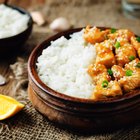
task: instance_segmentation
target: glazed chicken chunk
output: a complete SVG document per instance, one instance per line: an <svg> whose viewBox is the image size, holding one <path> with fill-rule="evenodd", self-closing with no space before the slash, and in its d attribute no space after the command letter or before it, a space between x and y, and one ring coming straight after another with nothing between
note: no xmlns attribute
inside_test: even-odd
<svg viewBox="0 0 140 140"><path fill-rule="evenodd" d="M127 64L125 65L125 69L128 70L130 69L131 70L135 72L140 72L140 65L139 67L140 63L140 60L137 58Z"/></svg>
<svg viewBox="0 0 140 140"><path fill-rule="evenodd" d="M139 57L140 59L140 37L131 37L131 43L133 46L137 51Z"/></svg>
<svg viewBox="0 0 140 140"><path fill-rule="evenodd" d="M95 99L102 98L109 96L111 96L122 95L122 91L120 87L118 82L116 81L111 81L110 82L111 78L108 73L107 70L107 69L104 65L100 64L93 64L95 65L90 65L88 69L88 72L90 76L91 76L93 80L96 85L96 86L92 95L91 99Z"/></svg>
<svg viewBox="0 0 140 140"><path fill-rule="evenodd" d="M108 97L113 97L123 95L123 94L140 87L140 60L136 57L140 56L140 37L136 37L134 33L129 30L125 29L120 29L118 30L113 28L111 29L101 30L95 27L91 28L87 26L84 32L84 36L85 41L91 43L96 49L96 59L95 59L93 64L91 64L88 68L88 73L92 78L95 87L92 94L91 99L97 100L100 99L105 99Z"/></svg>
<svg viewBox="0 0 140 140"><path fill-rule="evenodd" d="M96 62L94 63L98 64L102 64L109 68L110 67L115 64L116 64L115 57L112 51L113 47L112 43L108 42L110 41L106 41L104 42L95 44L97 56L96 58Z"/></svg>
<svg viewBox="0 0 140 140"><path fill-rule="evenodd" d="M134 33L132 31L125 29L118 29L120 30L116 30L115 33L111 33L107 35L109 39L112 39L113 40L120 37L124 39L123 40L126 42L129 42L130 41L132 36L134 36Z"/></svg>
<svg viewBox="0 0 140 140"><path fill-rule="evenodd" d="M113 75L115 79L115 80L119 80L121 78L125 75L125 71L124 70L121 66L115 65L113 65L111 69L113 73Z"/></svg>
<svg viewBox="0 0 140 140"><path fill-rule="evenodd" d="M93 100L99 99L103 99L109 97L113 97L117 96L122 95L122 91L120 86L118 82L117 81L113 81L107 82L109 81L103 81L103 83L101 84L97 84L95 88L93 93L92 94L91 99L95 99ZM106 83L106 85L103 84Z"/></svg>
<svg viewBox="0 0 140 140"><path fill-rule="evenodd" d="M117 63L119 66L123 66L127 63L131 61L132 58L136 58L136 52L132 45L128 43L126 43L123 45L122 46L121 42L116 42L115 44L116 50L115 48L116 57L115 55Z"/></svg>
<svg viewBox="0 0 140 140"><path fill-rule="evenodd" d="M129 63L125 65L125 76L120 79L119 82L120 85L125 92L128 92L139 87L140 87L140 62L138 58Z"/></svg>
<svg viewBox="0 0 140 140"><path fill-rule="evenodd" d="M106 39L106 35L110 32L108 30L102 31L99 29L95 27L91 28L89 27L91 26L87 26L85 30L84 31L84 35L83 36L85 40L86 41L92 44L98 43L103 41Z"/></svg>
<svg viewBox="0 0 140 140"><path fill-rule="evenodd" d="M101 64L94 64L93 66L93 64L89 66L88 69L88 73L92 78L94 83L96 84L100 83L98 84L103 83L101 82L105 80L110 81L110 77L107 72L107 70L105 66Z"/></svg>

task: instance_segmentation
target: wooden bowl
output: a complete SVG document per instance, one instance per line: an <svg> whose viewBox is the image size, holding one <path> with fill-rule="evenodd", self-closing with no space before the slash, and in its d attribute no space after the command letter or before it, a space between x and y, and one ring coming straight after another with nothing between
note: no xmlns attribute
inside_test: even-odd
<svg viewBox="0 0 140 140"><path fill-rule="evenodd" d="M107 130L114 129L114 128L126 126L126 125L131 124L140 120L140 90L134 90L133 92L126 94L123 96L115 98L110 98L107 100L94 101L89 99L82 99L68 96L57 92L45 85L40 79L37 73L36 66L37 59L39 55L41 55L43 49L47 48L50 44L50 42L55 40L63 35L67 38L69 38L69 35L73 33L81 30L83 28L79 28L77 29L73 29L63 32L57 34L53 36L46 40L34 49L30 56L28 63L29 82L28 91L29 97L34 107L40 112L46 116L52 121L65 126L68 127L76 129L74 130L86 131L84 132L90 131L94 132L99 130ZM99 28L103 29L107 29L105 28L101 27Z"/></svg>
<svg viewBox="0 0 140 140"><path fill-rule="evenodd" d="M30 35L32 31L32 27L33 23L32 19L29 13L25 10L21 8L15 6L9 5L5 5L7 6L18 11L23 14L25 14L29 16L29 20L27 29L26 29L22 32L16 35L9 37L0 39L0 55L1 55L5 56L7 53L12 54L11 52L14 52L21 48L26 41Z"/></svg>

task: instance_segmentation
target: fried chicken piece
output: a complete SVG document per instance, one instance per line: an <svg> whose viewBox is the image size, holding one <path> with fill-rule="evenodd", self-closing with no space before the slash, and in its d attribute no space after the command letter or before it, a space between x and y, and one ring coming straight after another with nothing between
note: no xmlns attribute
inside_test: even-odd
<svg viewBox="0 0 140 140"><path fill-rule="evenodd" d="M132 61L125 65L125 70L131 70L137 73L140 72L140 65L139 67L140 63L140 61L137 57L136 59Z"/></svg>
<svg viewBox="0 0 140 140"><path fill-rule="evenodd" d="M101 84L96 85L96 86L93 93L92 94L91 99L98 100L99 99L103 99L107 97L112 97L119 96L123 94L120 86L118 82L116 81L110 81L107 86L108 87L103 87L103 85Z"/></svg>
<svg viewBox="0 0 140 140"><path fill-rule="evenodd" d="M137 88L140 87L140 80L139 76L140 78L140 73L136 73L134 74L130 77L125 76L118 81L120 85L125 92L128 92Z"/></svg>
<svg viewBox="0 0 140 140"><path fill-rule="evenodd" d="M103 50L104 52L104 49L108 49L112 51L113 51L114 47L114 41L112 40L106 40L100 43L96 43L95 45L97 54L98 53L99 53Z"/></svg>
<svg viewBox="0 0 140 140"><path fill-rule="evenodd" d="M116 64L115 57L112 50L113 48L113 46L111 42L107 40L105 41L104 42L95 44L97 56L96 57L96 62L94 63L98 64L102 64L106 66L108 68L109 68L113 65Z"/></svg>
<svg viewBox="0 0 140 140"><path fill-rule="evenodd" d="M140 42L135 38L137 37L132 36L131 39L131 43L137 52L140 59Z"/></svg>
<svg viewBox="0 0 140 140"><path fill-rule="evenodd" d="M125 38L129 40L130 42L130 38L133 36L135 36L133 32L127 29L119 29L118 32L119 36L122 36L120 37Z"/></svg>
<svg viewBox="0 0 140 140"><path fill-rule="evenodd" d="M103 83L101 82L105 80L110 81L110 77L107 72L107 70L105 66L101 64L93 64L95 65L91 64L88 68L88 71L87 71L90 76L92 77L93 81L95 84L101 83Z"/></svg>
<svg viewBox="0 0 140 140"><path fill-rule="evenodd" d="M113 75L115 78L115 80L119 80L121 78L125 75L125 72L123 68L117 65L113 65L111 69L113 73Z"/></svg>
<svg viewBox="0 0 140 140"><path fill-rule="evenodd" d="M115 49L116 57L115 55L117 63L119 66L123 66L127 63L131 61L130 57L132 57L136 58L136 52L132 45L128 43L126 43L123 45L122 46L121 42L116 42L115 47L117 48Z"/></svg>
<svg viewBox="0 0 140 140"><path fill-rule="evenodd" d="M113 40L117 38L121 38L119 37L123 38L123 41L128 42L130 42L131 37L134 36L135 36L133 32L129 30L125 29L118 29L118 31L117 29L115 33L111 33L107 35L109 39L112 39Z"/></svg>
<svg viewBox="0 0 140 140"><path fill-rule="evenodd" d="M83 36L86 42L88 42L92 44L98 43L104 41L106 38L106 36L109 32L109 30L105 30L101 31L100 29L95 27L91 28L89 27L91 26L87 26L84 31L84 35Z"/></svg>
<svg viewBox="0 0 140 140"><path fill-rule="evenodd" d="M125 65L125 72L126 72L124 77L122 78L118 81L120 85L125 92L128 92L139 87L140 87L140 61L138 58Z"/></svg>

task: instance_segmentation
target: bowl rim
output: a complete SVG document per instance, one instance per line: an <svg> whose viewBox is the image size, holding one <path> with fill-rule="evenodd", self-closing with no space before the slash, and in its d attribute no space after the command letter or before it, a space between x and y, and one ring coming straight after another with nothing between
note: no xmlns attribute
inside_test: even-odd
<svg viewBox="0 0 140 140"><path fill-rule="evenodd" d="M39 55L40 54L42 53L44 46L45 48L50 47L45 45L50 42L57 39L63 35L66 36L79 31L86 27L79 27L81 28L76 28L67 30L62 32L57 33L54 35L49 37L40 44L35 47L29 57L28 62L28 72L29 80L31 79L36 86L47 94L61 100L69 101L71 102L91 104L109 104L121 102L127 101L133 98L139 98L140 96L140 90L138 89L133 92L133 94L130 92L122 96L118 97L109 98L101 100L97 100L82 98L74 97L58 92L49 87L44 83L42 82L37 73L36 66L37 59ZM103 29L110 29L110 27L98 27L97 25L98 28ZM37 93L38 95L39 97L39 93Z"/></svg>
<svg viewBox="0 0 140 140"><path fill-rule="evenodd" d="M21 35L26 32L29 28L32 28L33 22L33 20L29 12L23 8L13 5L7 4L2 4L12 9L16 10L21 13L25 15L28 15L29 17L28 25L26 29L19 33L15 35L3 38L0 38L0 41L4 41L9 39L16 38L16 37Z"/></svg>

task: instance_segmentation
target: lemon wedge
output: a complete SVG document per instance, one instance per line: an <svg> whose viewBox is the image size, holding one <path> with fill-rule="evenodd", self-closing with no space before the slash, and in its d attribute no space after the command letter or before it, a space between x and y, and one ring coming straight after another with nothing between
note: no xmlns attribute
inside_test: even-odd
<svg viewBox="0 0 140 140"><path fill-rule="evenodd" d="M20 103L14 99L8 96L7 96L0 94L0 120L3 120L8 118L14 115L19 112L19 111L23 109L24 105Z"/></svg>

